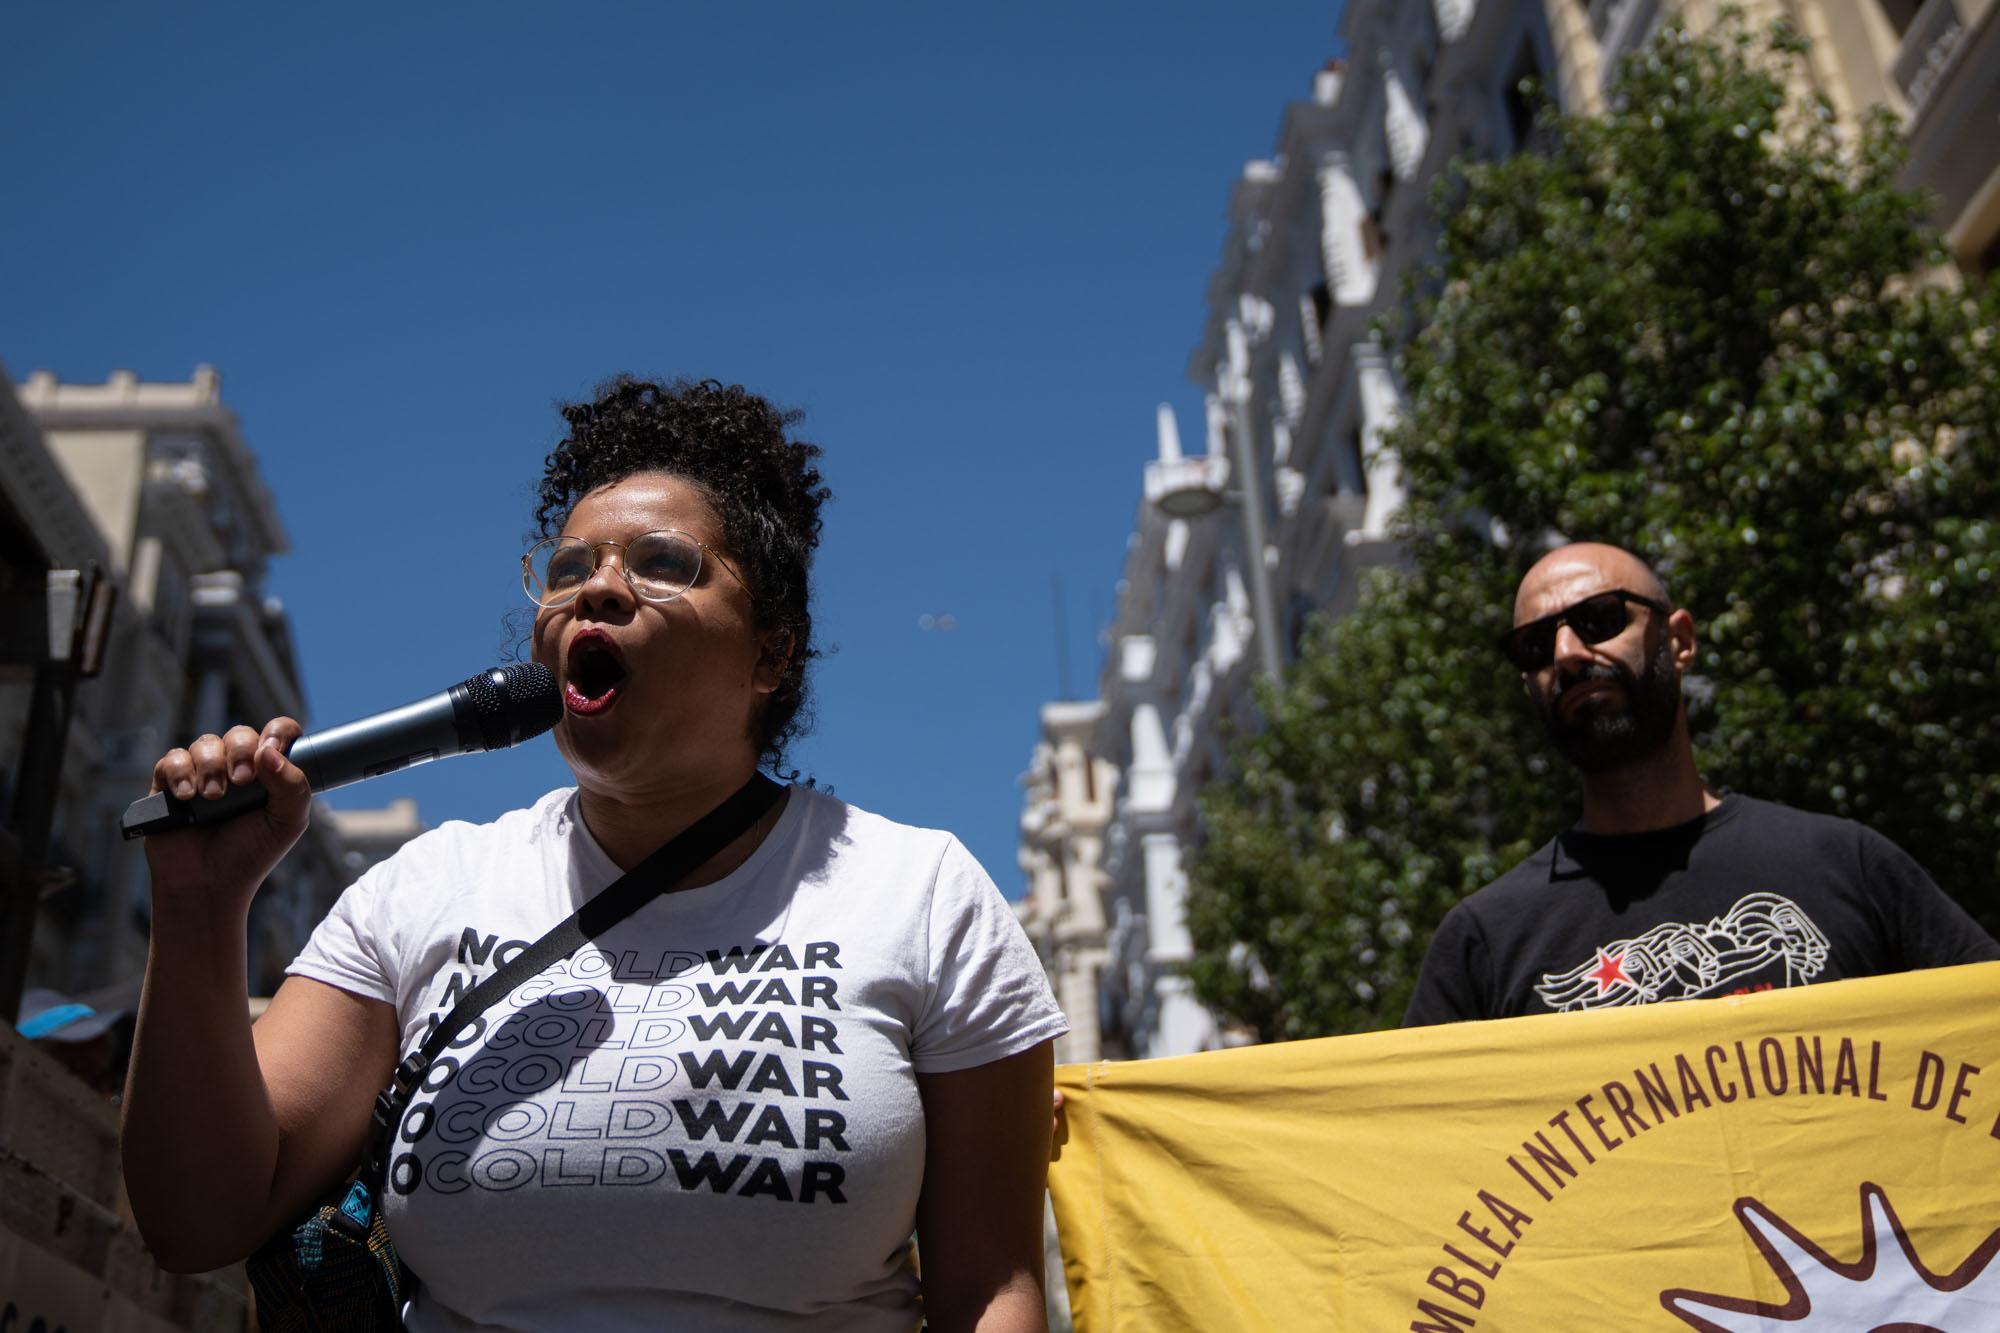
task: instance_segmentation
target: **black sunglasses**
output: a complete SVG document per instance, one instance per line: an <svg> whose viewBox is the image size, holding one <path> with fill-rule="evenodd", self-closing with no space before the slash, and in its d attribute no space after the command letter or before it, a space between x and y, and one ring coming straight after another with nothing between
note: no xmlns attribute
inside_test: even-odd
<svg viewBox="0 0 2000 1333"><path fill-rule="evenodd" d="M1622 632L1630 622L1627 602L1645 606L1664 616L1671 609L1661 602L1619 588L1591 596L1555 613L1512 628L1500 640L1500 647L1511 663L1524 674L1546 668L1553 660L1558 627L1566 623L1587 646L1603 642Z"/></svg>

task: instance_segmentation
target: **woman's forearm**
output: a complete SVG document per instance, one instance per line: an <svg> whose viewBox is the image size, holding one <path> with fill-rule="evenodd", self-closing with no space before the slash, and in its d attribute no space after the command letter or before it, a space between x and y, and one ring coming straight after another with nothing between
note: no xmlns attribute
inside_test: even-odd
<svg viewBox="0 0 2000 1333"><path fill-rule="evenodd" d="M176 1271L205 1271L235 1262L261 1241L279 1149L279 1129L253 1046L247 1003L246 911L232 903L156 903L143 993L123 1109L121 1140L126 1185L136 1220L161 1266Z"/></svg>
<svg viewBox="0 0 2000 1333"><path fill-rule="evenodd" d="M1044 1042L1019 1054L967 1070L917 1077L927 1125L925 1179L917 1210L919 1258L926 1318L941 1333L1039 1333L1046 1328L1043 1287L1043 1207L1051 1130L1052 1042Z"/></svg>
<svg viewBox="0 0 2000 1333"><path fill-rule="evenodd" d="M146 845L153 909L146 976L127 1087L121 1139L128 1196L143 1234L163 1266L188 1272L223 1266L247 1255L268 1229L274 1180L280 1169L281 1129L252 1038L247 1007L246 925L253 895L305 829L310 813L311 785L284 752L302 731L295 719L279 716L259 730L240 725L167 752L154 766L152 788L186 802L211 798L254 782L266 788L265 806L229 819L151 835Z"/></svg>
<svg viewBox="0 0 2000 1333"><path fill-rule="evenodd" d="M1046 1298L1041 1285L1034 1275L1025 1273L997 1289L965 1294L955 1300L938 1291L935 1284L926 1284L924 1296L926 1327L945 1333L1048 1333Z"/></svg>

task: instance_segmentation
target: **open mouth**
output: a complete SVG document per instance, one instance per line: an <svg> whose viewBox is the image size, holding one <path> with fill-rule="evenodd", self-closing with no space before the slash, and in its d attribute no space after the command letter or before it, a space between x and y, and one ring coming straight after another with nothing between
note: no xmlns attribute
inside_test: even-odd
<svg viewBox="0 0 2000 1333"><path fill-rule="evenodd" d="M564 703L571 713L586 715L600 713L612 705L628 672L609 637L597 631L584 631L574 638L569 647L563 686Z"/></svg>

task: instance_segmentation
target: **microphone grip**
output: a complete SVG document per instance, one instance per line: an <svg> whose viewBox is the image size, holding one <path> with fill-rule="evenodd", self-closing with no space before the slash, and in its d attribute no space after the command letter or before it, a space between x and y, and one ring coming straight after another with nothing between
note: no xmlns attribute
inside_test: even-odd
<svg viewBox="0 0 2000 1333"><path fill-rule="evenodd" d="M209 799L198 796L194 800L182 801L165 792L156 792L131 804L121 815L120 828L123 839L130 840L177 828L216 823L264 806L269 797L261 782L244 786L231 786L221 797Z"/></svg>

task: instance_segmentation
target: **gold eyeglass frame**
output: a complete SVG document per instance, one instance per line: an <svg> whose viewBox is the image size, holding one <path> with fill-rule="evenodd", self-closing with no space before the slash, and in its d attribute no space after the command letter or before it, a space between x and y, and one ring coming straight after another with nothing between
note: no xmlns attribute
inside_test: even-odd
<svg viewBox="0 0 2000 1333"><path fill-rule="evenodd" d="M616 569L636 599L656 605L664 605L680 598L700 581L703 564L699 556L693 578L685 587L665 597L655 596L641 591L626 568L623 555L630 545L654 536L675 537L689 542L705 555L714 557L715 563L724 569L748 592L748 584L719 551L682 530L670 528L641 533L630 542L585 542L582 538L570 536L549 537L533 545L521 557L523 591L539 609L557 609L576 600L589 580L585 579L575 590L556 600L544 601L535 591L542 586L534 571L536 554L544 550L571 544L588 548L593 556L592 577L603 564L602 550L607 547L617 548L621 554Z"/></svg>

